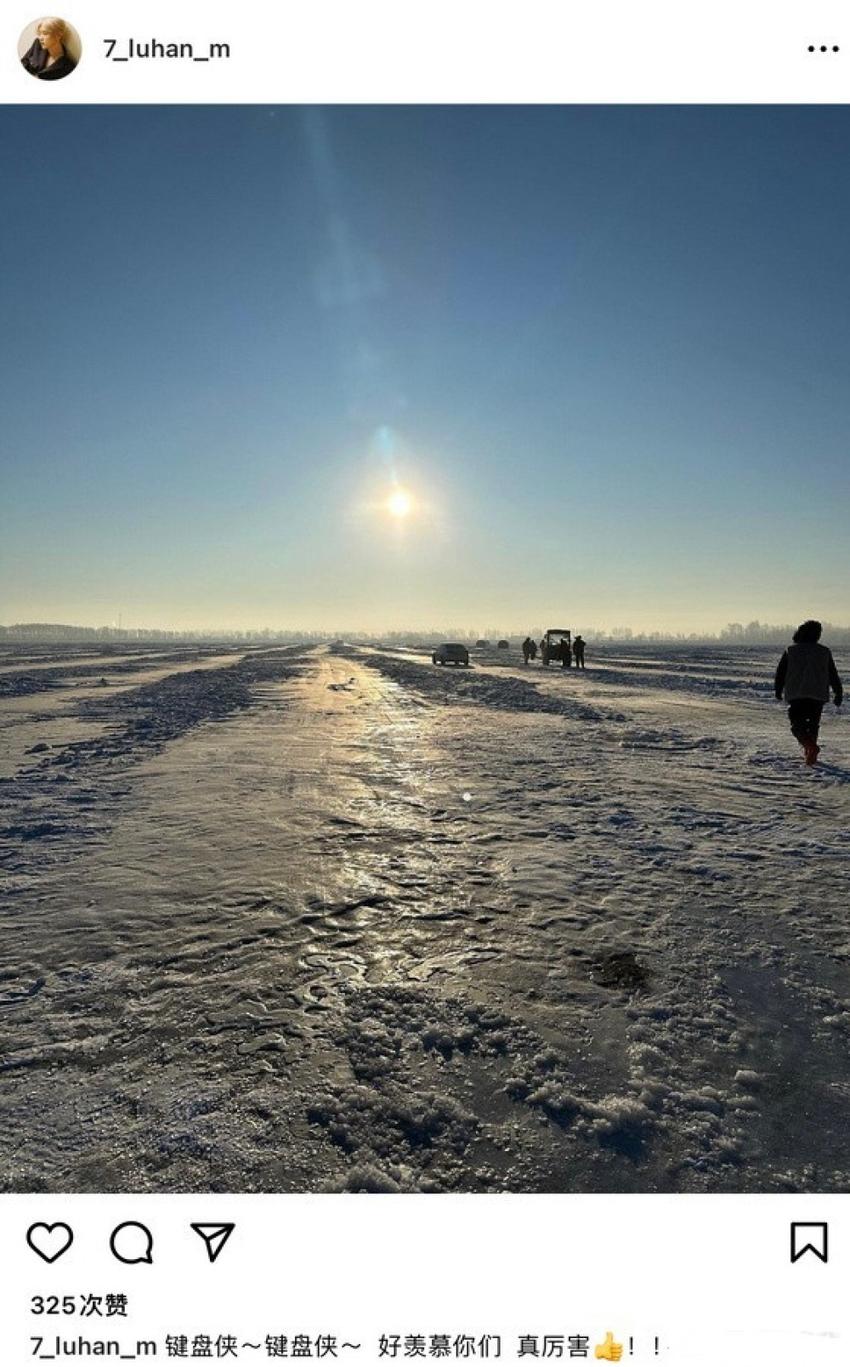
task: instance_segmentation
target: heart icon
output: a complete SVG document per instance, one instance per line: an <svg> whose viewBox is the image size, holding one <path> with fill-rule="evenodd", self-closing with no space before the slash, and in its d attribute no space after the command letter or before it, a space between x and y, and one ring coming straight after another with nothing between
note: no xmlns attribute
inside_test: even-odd
<svg viewBox="0 0 850 1367"><path fill-rule="evenodd" d="M28 1245L47 1263L53 1263L70 1248L74 1237L72 1229L62 1221L53 1224L35 1223L28 1229L26 1237Z"/></svg>

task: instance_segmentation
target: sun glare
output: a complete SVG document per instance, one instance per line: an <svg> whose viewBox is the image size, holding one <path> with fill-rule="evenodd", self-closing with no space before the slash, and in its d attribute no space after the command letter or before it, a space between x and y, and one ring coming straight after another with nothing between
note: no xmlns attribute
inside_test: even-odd
<svg viewBox="0 0 850 1367"><path fill-rule="evenodd" d="M388 499L386 505L388 512L394 517L398 519L403 519L409 515L412 510L412 500L409 494L401 489L397 489Z"/></svg>

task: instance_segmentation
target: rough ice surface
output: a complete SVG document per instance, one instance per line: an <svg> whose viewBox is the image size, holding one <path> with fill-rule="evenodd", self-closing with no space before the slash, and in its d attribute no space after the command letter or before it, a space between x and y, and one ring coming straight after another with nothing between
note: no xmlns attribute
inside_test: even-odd
<svg viewBox="0 0 850 1367"><path fill-rule="evenodd" d="M0 858L3 870L0 1006L0 1184L9 1191L705 1191L842 1190L850 1186L850 984L847 916L850 732L845 716L826 708L821 766L806 771L770 689L775 651L650 648L592 652L585 675L478 652L469 671L434 668L425 652L359 648L208 652L182 650L1 663Z"/></svg>

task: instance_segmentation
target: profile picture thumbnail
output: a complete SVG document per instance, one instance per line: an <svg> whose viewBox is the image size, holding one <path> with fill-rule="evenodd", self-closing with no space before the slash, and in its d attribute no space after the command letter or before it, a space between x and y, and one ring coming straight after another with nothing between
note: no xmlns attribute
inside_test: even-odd
<svg viewBox="0 0 850 1367"><path fill-rule="evenodd" d="M77 30L62 17L47 16L35 20L26 27L19 38L18 51L22 66L31 75L42 80L60 80L74 71L81 57L81 43Z"/></svg>

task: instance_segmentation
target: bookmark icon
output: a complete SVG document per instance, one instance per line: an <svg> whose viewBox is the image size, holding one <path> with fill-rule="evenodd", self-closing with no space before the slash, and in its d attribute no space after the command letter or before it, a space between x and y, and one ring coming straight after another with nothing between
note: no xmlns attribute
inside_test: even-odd
<svg viewBox="0 0 850 1367"><path fill-rule="evenodd" d="M210 1263L214 1263L235 1229L235 1223L218 1222L220 1223L191 1223L191 1227L204 1242Z"/></svg>
<svg viewBox="0 0 850 1367"><path fill-rule="evenodd" d="M809 1252L823 1263L828 1263L828 1224L824 1222L791 1222L791 1262L795 1263Z"/></svg>

